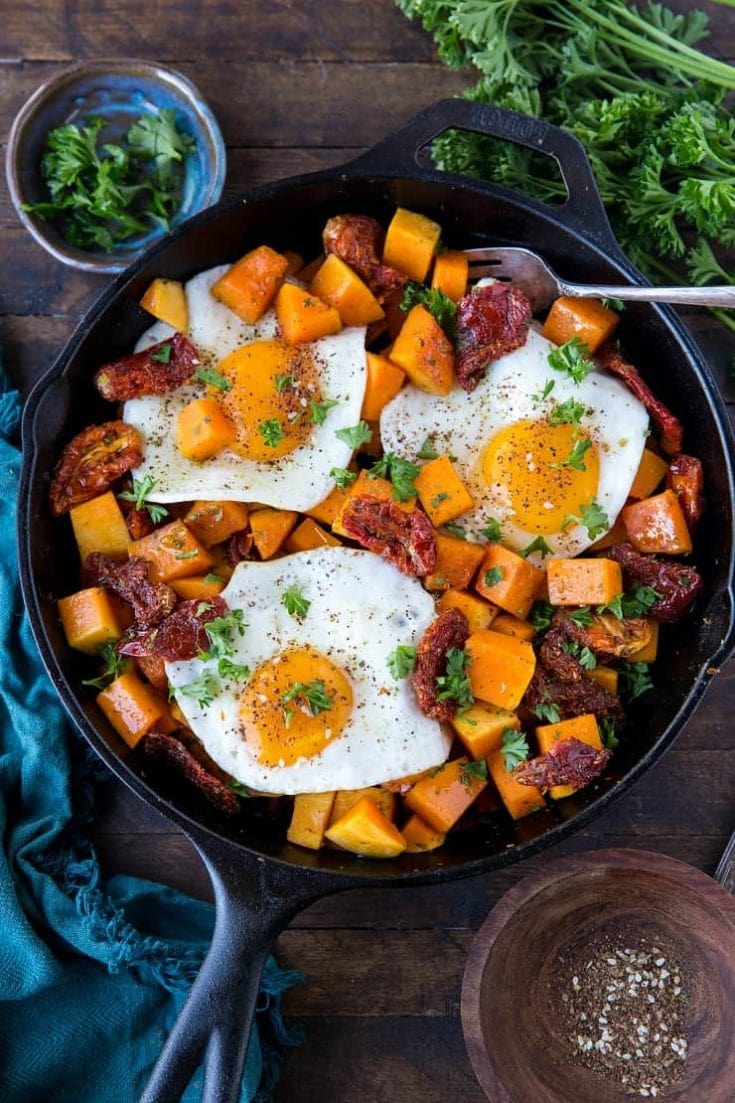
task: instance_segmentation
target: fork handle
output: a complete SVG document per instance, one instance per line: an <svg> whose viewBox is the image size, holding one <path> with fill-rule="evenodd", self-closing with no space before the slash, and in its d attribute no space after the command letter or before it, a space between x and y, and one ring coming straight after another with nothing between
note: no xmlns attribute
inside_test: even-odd
<svg viewBox="0 0 735 1103"><path fill-rule="evenodd" d="M635 287L624 285L580 285L559 280L559 294L571 297L616 298L622 301L668 303L701 306L735 308L735 286L681 287Z"/></svg>

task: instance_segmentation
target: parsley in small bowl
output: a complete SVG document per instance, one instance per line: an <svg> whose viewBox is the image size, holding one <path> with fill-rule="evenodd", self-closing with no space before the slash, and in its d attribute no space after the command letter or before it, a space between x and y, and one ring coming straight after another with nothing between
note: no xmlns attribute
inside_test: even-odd
<svg viewBox="0 0 735 1103"><path fill-rule="evenodd" d="M219 199L225 176L225 151L216 121L194 86L179 73L153 64L128 60L80 64L41 86L21 110L11 129L6 164L9 190L18 214L34 238L60 261L85 270L119 272L154 239Z"/></svg>

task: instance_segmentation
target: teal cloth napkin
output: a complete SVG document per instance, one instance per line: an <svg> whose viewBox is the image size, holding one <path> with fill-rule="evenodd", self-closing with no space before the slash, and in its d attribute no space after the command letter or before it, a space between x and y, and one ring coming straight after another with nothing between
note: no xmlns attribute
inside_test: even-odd
<svg viewBox="0 0 735 1103"><path fill-rule="evenodd" d="M115 876L104 885L88 833L92 815L93 793L107 774L68 722L38 656L19 591L14 521L21 456L14 442L20 418L20 399L0 374L0 724L0 1099L4 1103L136 1103L206 951L213 929L213 908L165 887L129 876ZM271 957L264 974L257 1023L248 1052L242 1101L269 1101L279 1073L280 1047L300 1040L280 1017L280 992L300 978L298 973L281 971ZM201 1069L183 1096L187 1103L200 1100Z"/></svg>

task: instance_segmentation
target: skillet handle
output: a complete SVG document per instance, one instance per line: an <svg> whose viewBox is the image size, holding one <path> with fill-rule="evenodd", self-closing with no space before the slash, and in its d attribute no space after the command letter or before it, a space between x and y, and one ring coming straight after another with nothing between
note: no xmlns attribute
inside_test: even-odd
<svg viewBox="0 0 735 1103"><path fill-rule="evenodd" d="M265 962L275 937L306 904L339 888L334 879L314 871L292 868L247 854L218 839L193 833L189 834L206 866L213 885L216 908L215 927L211 946L187 1000L155 1066L139 1103L178 1103L198 1067L204 1059L204 1084L201 1103L238 1103L247 1048Z"/></svg>
<svg viewBox="0 0 735 1103"><path fill-rule="evenodd" d="M344 167L349 172L354 166L362 173L389 176L409 175L421 162L419 156L423 148L446 130L454 128L478 133L518 144L549 156L556 162L568 194L567 201L561 205L549 205L523 194L523 203L547 216L551 214L567 226L620 258L624 256L613 234L588 158L582 145L572 134L558 127L507 109L457 98L441 100L420 113L399 129ZM503 191L517 199L517 191L493 184L494 193ZM444 178L455 174L440 173Z"/></svg>

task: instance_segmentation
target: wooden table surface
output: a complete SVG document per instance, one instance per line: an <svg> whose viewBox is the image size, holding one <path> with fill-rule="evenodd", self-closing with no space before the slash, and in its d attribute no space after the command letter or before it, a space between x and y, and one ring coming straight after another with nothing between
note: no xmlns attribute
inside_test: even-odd
<svg viewBox="0 0 735 1103"><path fill-rule="evenodd" d="M732 665L716 678L702 707L666 758L637 786L583 832L540 857L501 872L450 885L417 889L355 891L317 903L301 914L277 942L281 963L301 969L308 978L286 998L286 1010L305 1023L308 1042L287 1057L278 1099L283 1103L378 1103L420 1099L425 1103L481 1103L483 1098L464 1052L459 1016L459 997L466 950L496 898L530 871L554 856L611 845L653 849L712 871L735 822L735 670ZM254 0L177 0L159 5L133 0L36 0L31 10L25 0L3 0L0 69L0 137L4 143L13 115L38 84L74 60L131 56L171 63L195 81L219 118L228 148L227 194L235 194L252 184L340 164L439 97L459 93L469 79L436 63L431 41L387 0L273 0L265 5ZM3 245L0 279L0 335L10 373L25 391L52 361L80 315L104 287L105 280L57 265L30 239L12 211L6 191L0 189L0 228ZM104 868L152 877L206 898L209 882L194 850L171 825L114 782L102 789L96 839ZM687 317L730 401L735 397L728 369L735 353L735 338L700 312ZM735 12L709 5L713 26L712 46L721 57L735 59Z"/></svg>

